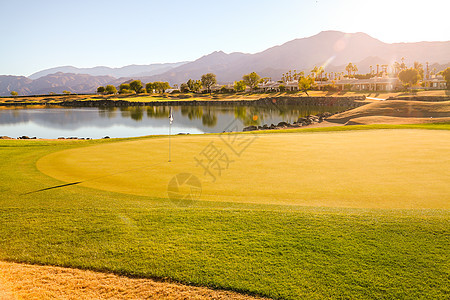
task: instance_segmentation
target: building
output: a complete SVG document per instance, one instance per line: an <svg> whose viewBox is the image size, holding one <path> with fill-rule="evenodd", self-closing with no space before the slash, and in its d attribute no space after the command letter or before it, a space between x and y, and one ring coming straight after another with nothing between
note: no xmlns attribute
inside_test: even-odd
<svg viewBox="0 0 450 300"><path fill-rule="evenodd" d="M385 76L383 77L375 77L368 79L358 79L346 78L334 81L329 80L327 81L321 81L315 82L319 89L323 89L324 86L328 85L332 85L336 86L340 90L344 90L344 89L356 91L390 91L402 88L402 83L398 78Z"/></svg>
<svg viewBox="0 0 450 300"><path fill-rule="evenodd" d="M440 75L432 75L431 78L424 80L423 81L423 87L424 87L428 89L446 89L447 87L445 79Z"/></svg>
<svg viewBox="0 0 450 300"><path fill-rule="evenodd" d="M335 86L338 90L350 89L356 91L391 91L397 89L399 89L403 86L398 78L382 77L375 77L368 79L352 79L347 78L335 80L319 81L314 82L320 91L326 86L329 85ZM268 92L274 91L279 93L280 89L280 86L283 85L285 91L298 91L298 80L286 82L284 83L274 82L270 82L264 83L259 85L259 91Z"/></svg>

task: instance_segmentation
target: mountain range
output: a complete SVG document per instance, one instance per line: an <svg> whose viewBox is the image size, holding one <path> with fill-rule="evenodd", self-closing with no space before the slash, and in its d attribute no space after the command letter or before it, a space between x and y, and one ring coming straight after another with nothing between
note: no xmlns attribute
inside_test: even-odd
<svg viewBox="0 0 450 300"><path fill-rule="evenodd" d="M94 76L109 76L117 78L126 77L139 77L155 75L163 73L182 65L187 62L180 62L178 63L165 63L145 65L132 65L126 66L119 68L113 68L102 66L95 67L91 68L78 68L71 66L65 66L47 69L34 73L27 77L33 80L50 74L59 73L87 74Z"/></svg>
<svg viewBox="0 0 450 300"><path fill-rule="evenodd" d="M227 54L221 51L217 51L191 62L144 65L133 65L120 68L97 67L81 69L69 66L49 69L32 74L28 77L20 76L0 76L0 95L9 95L12 90L17 91L19 95L44 94L51 92L60 93L65 90L75 93L82 93L95 92L97 87L101 85L112 84L116 85L132 79L139 79L144 82L161 81L167 81L171 84L179 84L190 79L200 79L201 75L210 72L216 74L219 83L229 83L240 79L243 75L254 71L264 77L270 77L276 80L280 78L282 74L289 70L304 71L308 72L315 66L325 66L326 72L340 72L345 71L345 66L350 62L356 64L360 73L367 73L370 66L386 64L390 65L395 61L399 61L404 57L406 65L412 65L413 61L418 61L424 65L428 61L431 68L442 69L449 66L450 60L450 42L385 43L364 33L345 33L337 31L325 31L311 37L296 39L255 54L248 54L239 52Z"/></svg>

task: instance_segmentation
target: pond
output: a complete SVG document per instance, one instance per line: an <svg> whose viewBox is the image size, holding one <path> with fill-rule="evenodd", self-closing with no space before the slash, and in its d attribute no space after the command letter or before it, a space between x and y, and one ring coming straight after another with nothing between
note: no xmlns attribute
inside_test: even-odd
<svg viewBox="0 0 450 300"><path fill-rule="evenodd" d="M100 138L107 136L112 138L121 137L132 137L150 135L164 135L169 133L169 120L170 106L95 107L70 107L38 106L36 107L6 107L0 108L0 136L7 136L15 138L25 135L31 137L55 139L59 137ZM252 125L277 124L282 121L293 123L300 117L327 112L334 113L348 109L348 107L333 105L311 105L299 104L297 105L274 105L270 106L258 105L214 105L202 106L198 105L172 106L173 112L173 123L171 127L171 134L188 133L192 134L209 133L217 133L225 131L241 131L246 126Z"/></svg>

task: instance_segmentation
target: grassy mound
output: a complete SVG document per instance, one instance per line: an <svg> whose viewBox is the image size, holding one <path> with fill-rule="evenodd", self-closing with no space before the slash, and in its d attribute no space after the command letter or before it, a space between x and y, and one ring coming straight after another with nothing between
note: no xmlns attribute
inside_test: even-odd
<svg viewBox="0 0 450 300"><path fill-rule="evenodd" d="M381 101L373 102L363 106L338 114L334 115L330 118L327 118L327 121L339 123L345 123L356 118L367 117L386 117L409 118L446 118L450 117L450 101L440 102L407 101L399 100L391 100L389 101Z"/></svg>
<svg viewBox="0 0 450 300"><path fill-rule="evenodd" d="M37 164L39 170L66 183L79 182L83 186L122 193L163 198L167 196L169 182L178 174L185 173L192 174L201 180L202 200L224 202L365 208L450 208L449 161L443 160L450 148L450 131L398 130L376 130L371 131L327 132L311 134L300 133L280 134L184 136L172 138L172 162L168 163L168 138L158 138L80 148L53 153L40 159ZM226 145L237 144L246 141L253 142L239 155ZM208 156L214 156L216 151L221 153L208 169L199 164L200 159L206 165Z"/></svg>
<svg viewBox="0 0 450 300"><path fill-rule="evenodd" d="M442 118L415 118L399 117L377 116L369 116L367 117L362 117L354 118L347 122L346 125L358 125L381 124L423 124L434 123L432 124L441 123L450 124L450 117Z"/></svg>

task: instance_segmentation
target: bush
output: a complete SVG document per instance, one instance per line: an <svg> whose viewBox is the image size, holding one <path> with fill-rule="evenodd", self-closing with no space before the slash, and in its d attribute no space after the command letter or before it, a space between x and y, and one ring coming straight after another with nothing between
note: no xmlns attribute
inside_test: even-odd
<svg viewBox="0 0 450 300"><path fill-rule="evenodd" d="M182 83L180 86L180 91L183 93L188 93L190 90L187 84L186 83Z"/></svg>
<svg viewBox="0 0 450 300"><path fill-rule="evenodd" d="M220 89L220 93L226 94L229 93L234 93L235 91L234 89L230 89L224 86Z"/></svg>
<svg viewBox="0 0 450 300"><path fill-rule="evenodd" d="M328 84L323 86L323 90L328 91L334 92L339 90L337 86L333 84Z"/></svg>
<svg viewBox="0 0 450 300"><path fill-rule="evenodd" d="M116 94L117 92L117 90L115 86L111 85L107 85L105 89L106 93L109 94Z"/></svg>
<svg viewBox="0 0 450 300"><path fill-rule="evenodd" d="M343 90L350 91L352 88L352 84L344 84Z"/></svg>
<svg viewBox="0 0 450 300"><path fill-rule="evenodd" d="M120 85L119 88L119 93L121 94L130 93L130 85L125 83L124 83Z"/></svg>

